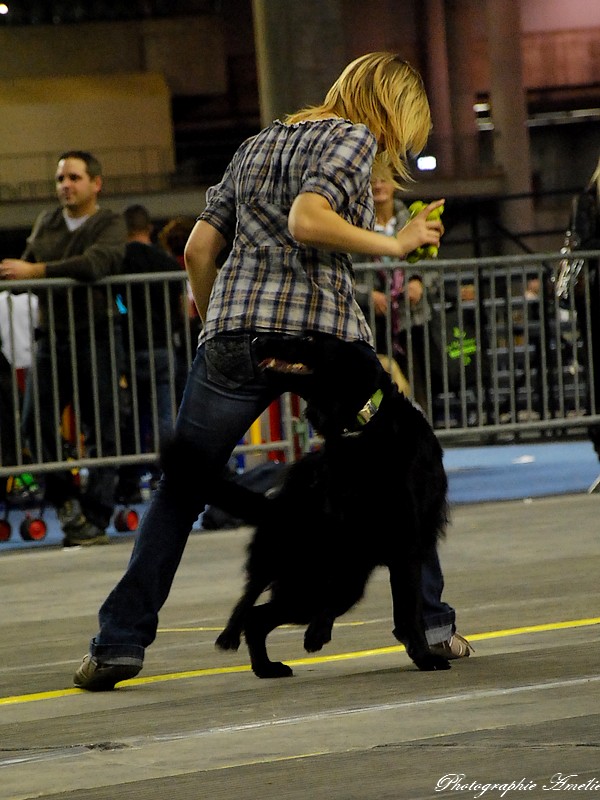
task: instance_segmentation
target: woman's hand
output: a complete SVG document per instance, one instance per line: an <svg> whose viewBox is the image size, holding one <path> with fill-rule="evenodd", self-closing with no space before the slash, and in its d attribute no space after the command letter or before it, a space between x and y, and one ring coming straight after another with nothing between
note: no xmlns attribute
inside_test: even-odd
<svg viewBox="0 0 600 800"><path fill-rule="evenodd" d="M385 315L387 310L388 302L387 296L384 292L377 290L373 290L372 294L373 304L374 310L376 315L381 316Z"/></svg>
<svg viewBox="0 0 600 800"><path fill-rule="evenodd" d="M399 231L396 237L401 246L404 256L421 246L432 245L439 248L441 238L444 232L444 227L440 217L429 219L427 218L437 209L444 205L444 198L431 203L426 206L417 214Z"/></svg>
<svg viewBox="0 0 600 800"><path fill-rule="evenodd" d="M423 296L424 290L423 284L421 280L417 278L413 278L408 281L407 288L409 299L411 305L415 305L420 302Z"/></svg>

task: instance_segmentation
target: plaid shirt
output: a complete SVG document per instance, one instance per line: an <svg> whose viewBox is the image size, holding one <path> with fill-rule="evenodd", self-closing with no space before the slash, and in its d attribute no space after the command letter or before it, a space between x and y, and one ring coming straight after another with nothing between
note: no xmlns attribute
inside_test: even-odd
<svg viewBox="0 0 600 800"><path fill-rule="evenodd" d="M207 207L199 218L214 226L233 246L217 275L200 341L208 339L219 333L245 330L297 334L310 330L325 332L346 340L363 339L372 343L371 331L355 299L352 260L348 253L325 251L299 244L288 231L288 214L296 195L305 192L313 192L325 197L333 209L352 224L371 230L374 223L374 209L370 185L371 169L377 145L374 137L366 126L338 118L287 125L278 121L244 142L234 155L220 183L207 191Z"/></svg>

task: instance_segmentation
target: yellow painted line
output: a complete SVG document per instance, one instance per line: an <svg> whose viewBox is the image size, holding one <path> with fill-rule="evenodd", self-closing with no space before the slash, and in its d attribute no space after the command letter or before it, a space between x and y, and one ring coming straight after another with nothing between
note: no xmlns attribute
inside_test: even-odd
<svg viewBox="0 0 600 800"><path fill-rule="evenodd" d="M473 641L498 638L505 636L512 636L527 633L532 633L545 632L589 626L600 624L600 617L596 618L592 618L550 623L489 632L481 634L475 634L468 637L469 641Z"/></svg>
<svg viewBox="0 0 600 800"><path fill-rule="evenodd" d="M470 634L466 637L471 642L568 629L572 629L600 624L600 617L526 626L475 634ZM229 667L225 666L209 668L130 679L126 682L129 687L185 679L250 672L250 665L237 665ZM286 661L291 666L312 665L322 663L329 663L362 658L386 655L404 652L405 648L401 644L388 647L318 656ZM69 688L17 696L0 697L0 706L61 698L80 694L84 690ZM190 630L184 627L184 631Z"/></svg>

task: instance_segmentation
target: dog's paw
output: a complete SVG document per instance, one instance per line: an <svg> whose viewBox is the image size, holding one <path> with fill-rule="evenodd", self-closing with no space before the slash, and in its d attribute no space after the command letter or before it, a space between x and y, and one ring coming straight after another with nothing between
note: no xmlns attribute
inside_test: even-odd
<svg viewBox="0 0 600 800"><path fill-rule="evenodd" d="M240 635L232 632L225 629L217 638L215 644L216 647L223 650L238 650L241 642Z"/></svg>
<svg viewBox="0 0 600 800"><path fill-rule="evenodd" d="M315 632L306 632L304 639L304 648L306 652L311 653L321 651L324 645L331 641L331 636L322 636Z"/></svg>
<svg viewBox="0 0 600 800"><path fill-rule="evenodd" d="M324 645L331 641L331 630L325 631L326 630L309 627L306 632L304 638L304 647L305 651L311 653L320 651Z"/></svg>
<svg viewBox="0 0 600 800"><path fill-rule="evenodd" d="M269 662L260 666L253 665L253 672L257 677L266 679L273 678L281 678L293 676L293 670L287 665L281 662Z"/></svg>
<svg viewBox="0 0 600 800"><path fill-rule="evenodd" d="M321 650L325 644L331 641L332 633L332 628L331 624L320 624L312 622L308 627L305 633L304 640L304 647L307 652L317 652Z"/></svg>
<svg viewBox="0 0 600 800"><path fill-rule="evenodd" d="M445 657L430 653L418 657L412 656L412 659L419 670L426 671L447 670L451 668L449 661Z"/></svg>

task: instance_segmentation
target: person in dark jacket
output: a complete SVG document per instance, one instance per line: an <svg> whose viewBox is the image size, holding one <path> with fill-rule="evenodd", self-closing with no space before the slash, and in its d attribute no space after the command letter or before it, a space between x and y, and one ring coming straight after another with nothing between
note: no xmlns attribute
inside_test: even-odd
<svg viewBox="0 0 600 800"><path fill-rule="evenodd" d="M183 321L183 296L185 281L156 281L145 283L128 283L121 291L126 372L132 396L133 425L126 426L132 440L135 430L139 431L141 452L158 451L161 442L172 430L175 416L177 355L175 351L175 339L181 336ZM124 263L124 273L128 275L175 272L181 275L181 269L176 259L152 242L153 224L147 207L137 204L127 207L124 214L128 238ZM121 468L117 496L125 502L138 501L140 468L136 465ZM151 465L149 472L155 480L159 475L158 466Z"/></svg>
<svg viewBox="0 0 600 800"><path fill-rule="evenodd" d="M577 239L577 248L585 250L600 250L600 159L585 189L577 198L574 207L572 227ZM600 414L600 260L590 259L586 262L589 279L589 317L591 337L591 361L594 367L590 382L594 390L594 405L591 409L592 414ZM584 295L575 289L575 303L580 329L585 332L588 312ZM588 435L600 460L600 424L594 424L589 427Z"/></svg>
<svg viewBox="0 0 600 800"><path fill-rule="evenodd" d="M102 186L101 165L92 154L72 149L58 158L55 179L59 207L41 213L34 224L21 259L4 259L0 265L0 278L23 280L71 278L89 284L39 289L39 323L34 368L30 372L25 394L23 417L24 434L34 461L43 462L63 461L65 457L65 408L72 408L71 445L79 451L81 440L89 455L114 456L117 451L119 408L119 355L122 347L117 308L109 285L94 285L98 279L122 272L126 238L124 221L120 214L99 206L98 197ZM114 509L116 477L116 466L92 467L85 488L78 485L69 469L48 473L46 479L46 500L56 506L65 537L64 546L103 544L109 541L106 531Z"/></svg>

